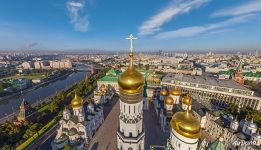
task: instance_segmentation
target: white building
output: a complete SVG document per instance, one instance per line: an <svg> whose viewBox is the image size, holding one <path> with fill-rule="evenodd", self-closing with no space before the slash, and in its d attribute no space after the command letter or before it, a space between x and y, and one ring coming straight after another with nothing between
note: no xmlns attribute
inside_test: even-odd
<svg viewBox="0 0 261 150"><path fill-rule="evenodd" d="M71 100L72 112L69 109L65 108L63 112L63 117L60 121L60 125L57 131L57 134L54 140L52 145L53 149L60 149L64 147L64 146L68 144L72 145L76 149L84 149L84 145L85 147L90 141L90 140L98 128L102 123L104 120L103 111L102 107L98 106L94 106L93 104L89 103L86 112L84 109L83 102L82 98L75 94L75 97Z"/></svg>

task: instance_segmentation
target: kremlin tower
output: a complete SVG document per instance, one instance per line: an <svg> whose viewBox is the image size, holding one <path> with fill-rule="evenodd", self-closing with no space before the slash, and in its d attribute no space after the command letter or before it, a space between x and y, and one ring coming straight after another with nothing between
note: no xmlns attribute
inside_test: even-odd
<svg viewBox="0 0 261 150"><path fill-rule="evenodd" d="M130 47L130 61L128 69L123 73L119 76L118 80L119 88L120 104L119 127L117 133L117 148L120 150L144 150L144 141L145 135L143 121L143 97L144 79L143 75L136 70L133 64L132 39L136 39L131 35L126 39L129 39L131 44Z"/></svg>
<svg viewBox="0 0 261 150"><path fill-rule="evenodd" d="M241 65L243 65L241 61L240 61L238 66L235 71L233 78L234 80L240 84L244 85L243 72L242 70L243 66Z"/></svg>

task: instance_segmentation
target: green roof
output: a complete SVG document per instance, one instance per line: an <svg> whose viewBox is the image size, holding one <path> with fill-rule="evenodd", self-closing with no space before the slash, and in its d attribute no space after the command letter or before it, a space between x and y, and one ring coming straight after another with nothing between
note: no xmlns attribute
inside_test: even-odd
<svg viewBox="0 0 261 150"><path fill-rule="evenodd" d="M251 72L247 72L243 73L243 76L248 77L254 77L261 78L261 73L259 72L255 73Z"/></svg>
<svg viewBox="0 0 261 150"><path fill-rule="evenodd" d="M71 128L68 133L69 136L73 136L73 135L77 134L77 130L75 128Z"/></svg>
<svg viewBox="0 0 261 150"><path fill-rule="evenodd" d="M222 141L218 139L219 140L217 140L208 147L208 150L225 150L224 145L224 141Z"/></svg>
<svg viewBox="0 0 261 150"><path fill-rule="evenodd" d="M104 81L117 82L118 81L118 77L121 73L121 71L113 69L110 69L106 74L106 75L98 80L99 81Z"/></svg>
<svg viewBox="0 0 261 150"><path fill-rule="evenodd" d="M235 72L233 71L235 70L231 69L227 71L219 71L219 74L231 75Z"/></svg>

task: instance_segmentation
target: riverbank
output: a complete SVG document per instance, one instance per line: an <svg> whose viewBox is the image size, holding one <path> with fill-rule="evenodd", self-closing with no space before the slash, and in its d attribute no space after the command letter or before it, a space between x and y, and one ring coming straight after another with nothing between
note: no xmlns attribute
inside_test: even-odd
<svg viewBox="0 0 261 150"><path fill-rule="evenodd" d="M55 78L49 80L35 85L26 89L25 88L22 92L23 93L27 93L35 89L45 85L56 81L64 77L66 77L73 73L72 71L69 72L61 76L59 76ZM22 93L21 92L21 91L18 91L14 93L13 94L2 97L0 97L0 101L3 100L9 99L17 96Z"/></svg>

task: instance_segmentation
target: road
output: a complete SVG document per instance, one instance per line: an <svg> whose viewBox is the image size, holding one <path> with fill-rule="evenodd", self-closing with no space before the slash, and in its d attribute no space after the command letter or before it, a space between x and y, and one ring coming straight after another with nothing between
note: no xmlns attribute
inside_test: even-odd
<svg viewBox="0 0 261 150"><path fill-rule="evenodd" d="M157 118L156 113L154 109L154 107L152 103L149 103L149 109L143 111L145 130L145 149L148 150L149 150L151 145L156 146L165 146L167 142L167 138L169 137L169 132L165 132L165 134L161 129L159 123L157 122Z"/></svg>
<svg viewBox="0 0 261 150"><path fill-rule="evenodd" d="M119 114L120 110L119 101L118 99L117 102L112 109L97 132L95 134L90 143L88 147L88 150L115 150L117 146L116 134L119 122Z"/></svg>

